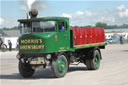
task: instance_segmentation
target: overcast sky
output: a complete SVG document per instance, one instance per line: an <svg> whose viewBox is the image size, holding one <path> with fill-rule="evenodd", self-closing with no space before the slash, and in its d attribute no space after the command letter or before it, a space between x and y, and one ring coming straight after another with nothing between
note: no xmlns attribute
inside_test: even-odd
<svg viewBox="0 0 128 85"><path fill-rule="evenodd" d="M108 24L118 24L116 25L124 24L128 24L128 0L40 0L43 6L43 8L41 9L39 9L39 16L37 17L44 16L60 16L69 17L70 19L70 24L73 25L77 25L81 26L86 25L95 25L95 23L101 21L99 22L104 22ZM17 19L22 18L26 18L26 13L28 13L27 5L24 2L24 0L0 0L0 28L5 27L11 27L16 26L18 25L17 20Z"/></svg>

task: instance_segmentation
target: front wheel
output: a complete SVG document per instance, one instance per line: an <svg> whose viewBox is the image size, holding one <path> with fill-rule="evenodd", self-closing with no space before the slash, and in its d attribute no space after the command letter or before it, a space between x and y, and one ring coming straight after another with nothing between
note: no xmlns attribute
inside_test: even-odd
<svg viewBox="0 0 128 85"><path fill-rule="evenodd" d="M28 65L26 62L26 64L21 62L20 60L19 62L19 71L22 76L26 78L30 77L34 74L35 70L33 69L32 68L29 63Z"/></svg>
<svg viewBox="0 0 128 85"><path fill-rule="evenodd" d="M99 50L94 49L92 50L88 53L88 58L86 60L86 64L88 69L91 70L97 70L100 66L100 58L101 56Z"/></svg>
<svg viewBox="0 0 128 85"><path fill-rule="evenodd" d="M68 69L68 62L65 54L60 54L62 55L57 56L57 58L52 60L52 62L51 67L53 72L55 76L55 77L60 78L60 77L64 77Z"/></svg>

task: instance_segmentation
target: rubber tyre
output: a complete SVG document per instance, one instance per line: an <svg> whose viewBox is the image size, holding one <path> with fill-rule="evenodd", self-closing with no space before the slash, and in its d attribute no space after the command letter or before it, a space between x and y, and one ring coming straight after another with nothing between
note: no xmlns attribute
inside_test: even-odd
<svg viewBox="0 0 128 85"><path fill-rule="evenodd" d="M35 70L31 68L33 67L30 66L30 64L25 64L20 61L19 62L19 66L18 64L20 74L25 78L33 77L31 76L34 74Z"/></svg>
<svg viewBox="0 0 128 85"><path fill-rule="evenodd" d="M52 60L51 68L55 77L57 78L64 77L67 72L68 68L68 62L66 56L67 55L62 54L58 56L57 57L57 58ZM62 65L64 65L63 69L64 67L64 69L61 70L63 71L59 71L59 67L61 66L58 66L58 64L61 59Z"/></svg>
<svg viewBox="0 0 128 85"><path fill-rule="evenodd" d="M4 52L7 50L7 46L4 44L2 44L1 47L1 51Z"/></svg>
<svg viewBox="0 0 128 85"><path fill-rule="evenodd" d="M91 50L88 54L88 58L86 60L86 64L88 69L91 70L95 70L99 69L100 65L100 58L101 56L99 51L94 49L95 50Z"/></svg>

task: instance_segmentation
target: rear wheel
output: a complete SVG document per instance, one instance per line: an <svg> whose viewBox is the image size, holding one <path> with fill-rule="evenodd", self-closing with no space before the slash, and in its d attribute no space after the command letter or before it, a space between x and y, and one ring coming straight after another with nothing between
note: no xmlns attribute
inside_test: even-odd
<svg viewBox="0 0 128 85"><path fill-rule="evenodd" d="M68 69L68 62L66 56L67 55L62 54L58 56L57 59L53 59L51 66L53 72L55 76L55 77L60 78L60 77L64 77Z"/></svg>
<svg viewBox="0 0 128 85"><path fill-rule="evenodd" d="M20 60L19 62L19 71L22 76L26 78L30 77L34 74L35 70L33 69L32 68L29 63L28 65L26 62L26 64L21 62Z"/></svg>
<svg viewBox="0 0 128 85"><path fill-rule="evenodd" d="M88 57L86 60L86 64L88 69L91 70L97 70L100 66L100 58L101 56L99 50L93 49L95 50L92 50L89 52L87 57Z"/></svg>

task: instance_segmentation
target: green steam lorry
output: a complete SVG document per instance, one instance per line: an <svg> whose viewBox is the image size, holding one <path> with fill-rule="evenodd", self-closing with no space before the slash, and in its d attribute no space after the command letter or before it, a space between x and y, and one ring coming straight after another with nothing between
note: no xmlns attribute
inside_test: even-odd
<svg viewBox="0 0 128 85"><path fill-rule="evenodd" d="M17 57L19 60L19 64L18 66L20 74L24 77L31 77L34 73L36 69L46 68L47 66L51 66L53 73L57 78L64 77L68 70L70 64L73 64L74 62L83 63L86 65L89 70L97 70L100 66L100 60L102 59L100 49L104 49L106 44L104 41L104 32L103 28L70 28L69 23L69 19L65 17L44 17L40 18L20 19L17 21L20 23L19 27L21 30L22 35L19 38L19 52L17 56Z"/></svg>

